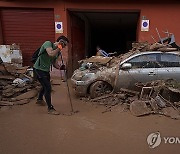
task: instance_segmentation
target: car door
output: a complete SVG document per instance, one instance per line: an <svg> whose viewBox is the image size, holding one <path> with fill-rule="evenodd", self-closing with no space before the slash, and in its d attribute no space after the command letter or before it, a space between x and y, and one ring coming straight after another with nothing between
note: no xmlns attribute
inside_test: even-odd
<svg viewBox="0 0 180 154"><path fill-rule="evenodd" d="M174 79L180 82L180 55L172 53L162 53L158 55L159 59L158 57L159 64L162 66L157 70L158 72L158 79L165 79L163 80L170 79Z"/></svg>
<svg viewBox="0 0 180 154"><path fill-rule="evenodd" d="M120 66L117 82L116 87L118 88L116 89L123 88L132 89L136 90L137 89L135 85L135 83L142 82L142 83L151 81L157 79L157 67L158 67L156 59L156 54L154 53L150 53L148 54L144 54L138 55L134 57L130 58L126 61L123 62ZM129 63L133 66L129 69L122 69L121 66L126 63Z"/></svg>

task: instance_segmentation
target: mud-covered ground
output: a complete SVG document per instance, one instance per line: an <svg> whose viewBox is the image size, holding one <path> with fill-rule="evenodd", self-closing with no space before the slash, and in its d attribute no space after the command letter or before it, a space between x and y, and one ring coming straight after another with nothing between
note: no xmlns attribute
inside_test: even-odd
<svg viewBox="0 0 180 154"><path fill-rule="evenodd" d="M67 116L63 115L55 116L47 114L47 108L43 106L37 106L35 103L35 99L28 104L20 106L14 106L11 108L5 107L0 109L0 154L118 154L123 153L131 154L129 153L145 154L149 153L166 154L172 153L175 154L180 154L180 143L172 143L176 136L180 138L180 120L174 120L164 116L154 115L150 115L142 117L135 117L128 111L125 112L123 106L117 106L110 112L101 113L106 110L104 106L96 106L82 101L72 95L74 110L78 110L79 112L71 116ZM68 113L70 110L70 106L66 87L66 83L63 82L62 84L54 87L54 91L52 95L55 108L62 113ZM147 136L151 133L157 132L159 130L161 137L161 144L157 147L153 149L148 147L147 140ZM164 137L175 137L170 140L172 144L164 142Z"/></svg>

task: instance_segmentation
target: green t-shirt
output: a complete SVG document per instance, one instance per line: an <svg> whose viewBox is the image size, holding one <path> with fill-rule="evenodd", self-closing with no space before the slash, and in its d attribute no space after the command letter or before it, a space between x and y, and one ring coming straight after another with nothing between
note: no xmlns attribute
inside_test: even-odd
<svg viewBox="0 0 180 154"><path fill-rule="evenodd" d="M58 56L57 55L53 57L49 56L46 50L46 48L52 47L54 51L57 47L55 47L54 43L49 42L51 41L45 41L47 42L43 42L45 43L41 46L39 54L41 54L37 59L33 67L36 69L48 72L50 71L50 67L52 63L56 60ZM45 53L42 53L43 52Z"/></svg>

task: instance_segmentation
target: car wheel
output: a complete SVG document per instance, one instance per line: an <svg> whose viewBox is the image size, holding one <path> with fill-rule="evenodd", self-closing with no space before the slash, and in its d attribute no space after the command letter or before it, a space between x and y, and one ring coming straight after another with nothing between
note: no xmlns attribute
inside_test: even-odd
<svg viewBox="0 0 180 154"><path fill-rule="evenodd" d="M94 83L90 86L90 97L93 98L101 96L104 94L110 93L112 91L112 87L109 83L102 81L98 81Z"/></svg>

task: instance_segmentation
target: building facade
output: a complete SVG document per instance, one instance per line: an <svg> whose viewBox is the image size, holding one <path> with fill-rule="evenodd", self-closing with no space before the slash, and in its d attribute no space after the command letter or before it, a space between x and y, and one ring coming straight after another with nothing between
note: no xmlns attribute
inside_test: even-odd
<svg viewBox="0 0 180 154"><path fill-rule="evenodd" d="M70 73L78 67L78 61L86 57L89 57L96 54L96 46L99 46L108 52L113 52L115 51L119 54L127 52L131 47L131 42L143 41L147 41L152 44L155 41L159 41L159 38L166 37L168 32L175 34L177 44L180 43L180 30L179 32L180 23L179 19L180 13L180 2L173 0L168 2L161 0L157 2L150 0L145 1L139 0L140 1L126 0L93 0L89 1L79 0L33 0L29 1L21 0L0 0L0 44L10 44L15 43L20 45L23 55L24 65L31 65L30 60L32 53L46 40L55 41L59 35L63 35L67 36L71 42L68 47L68 51L63 51L64 58L68 63Z"/></svg>

